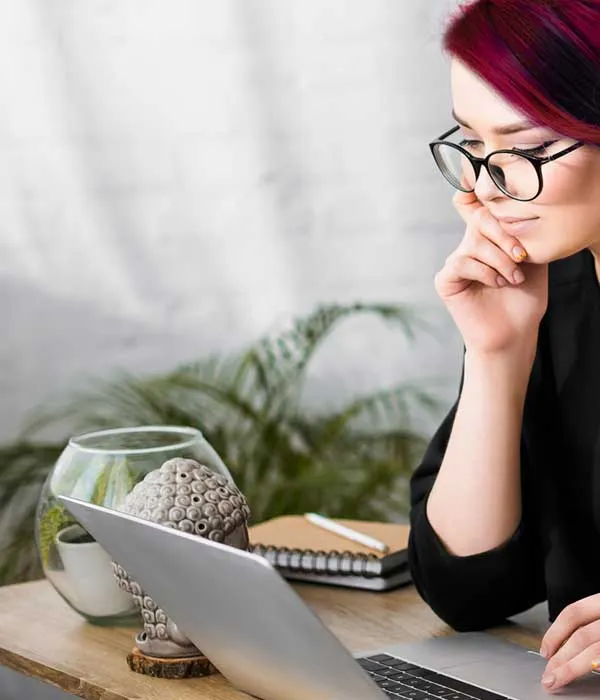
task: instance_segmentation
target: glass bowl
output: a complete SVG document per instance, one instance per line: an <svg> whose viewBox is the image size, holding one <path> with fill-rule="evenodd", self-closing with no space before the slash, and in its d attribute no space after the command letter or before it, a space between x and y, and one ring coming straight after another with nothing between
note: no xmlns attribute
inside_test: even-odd
<svg viewBox="0 0 600 700"><path fill-rule="evenodd" d="M35 534L37 550L45 576L67 603L87 620L93 624L134 626L141 623L141 614L134 605L131 595L118 587L108 553L79 525L75 519L57 499L56 495L66 495L108 507L118 508L136 484L166 461L174 457L191 458L233 481L229 471L219 456L199 430L189 427L165 426L150 426L113 429L93 432L71 438L47 478L42 490L36 513Z"/></svg>

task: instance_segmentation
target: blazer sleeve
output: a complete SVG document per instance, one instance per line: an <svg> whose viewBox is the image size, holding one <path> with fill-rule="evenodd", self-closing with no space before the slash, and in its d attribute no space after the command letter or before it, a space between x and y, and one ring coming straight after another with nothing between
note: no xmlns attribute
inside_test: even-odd
<svg viewBox="0 0 600 700"><path fill-rule="evenodd" d="M411 478L410 490L411 504L410 520L411 528L408 548L409 562L414 583L420 595L438 616L457 631L471 631L484 629L502 623L506 618L521 612L546 599L543 555L533 514L528 507L527 482L522 476L528 472L526 451L522 442L521 453L522 495L523 499L522 518L517 529L509 540L498 548L471 556L457 556L448 551L429 522L426 511L427 500L443 459L453 426L458 400L444 420L433 437L420 464Z"/></svg>

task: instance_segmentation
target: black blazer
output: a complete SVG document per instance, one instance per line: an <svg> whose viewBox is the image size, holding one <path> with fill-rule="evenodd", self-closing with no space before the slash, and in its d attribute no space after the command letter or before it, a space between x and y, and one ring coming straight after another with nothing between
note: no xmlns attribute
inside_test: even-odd
<svg viewBox="0 0 600 700"><path fill-rule="evenodd" d="M445 548L427 519L425 505L446 449L456 410L455 403L432 439L422 461L411 479L411 526L409 560L414 581L421 596L442 619L459 631L484 629L547 599L550 621L568 604L600 591L600 291L591 253L585 251L549 265L549 305L541 324L537 351L526 396L521 443L522 520L509 542L494 550L467 557L452 556Z"/></svg>

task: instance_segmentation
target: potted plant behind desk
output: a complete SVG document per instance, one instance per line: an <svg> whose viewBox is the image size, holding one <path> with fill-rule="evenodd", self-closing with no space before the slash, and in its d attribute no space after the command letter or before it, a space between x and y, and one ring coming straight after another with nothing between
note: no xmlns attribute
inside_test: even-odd
<svg viewBox="0 0 600 700"><path fill-rule="evenodd" d="M333 517L388 520L408 512L408 480L429 438L414 427L413 416L440 409L438 403L420 382L404 381L387 389L356 396L341 407L318 411L308 409L301 403L307 372L316 352L340 321L365 313L399 328L405 339L411 340L424 325L412 310L402 305L354 304L321 306L279 334L265 336L245 350L220 357L215 356L188 363L166 373L138 377L125 374L98 383L60 404L42 409L17 442L0 448L0 513L12 511L15 515L3 526L4 542L0 541L0 584L39 577L40 569L31 537L40 490L65 444L40 441L38 435L47 428L68 430L71 435L119 426L186 425L198 428L218 453L249 502L254 523L283 514L322 511ZM47 542L70 523L61 510L49 513Z"/></svg>

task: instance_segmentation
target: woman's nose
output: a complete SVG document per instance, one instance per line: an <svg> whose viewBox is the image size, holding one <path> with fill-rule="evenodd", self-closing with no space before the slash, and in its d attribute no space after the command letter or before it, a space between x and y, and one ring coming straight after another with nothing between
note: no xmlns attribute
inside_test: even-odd
<svg viewBox="0 0 600 700"><path fill-rule="evenodd" d="M498 186L492 179L488 171L484 166L481 169L475 185L475 193L478 199L483 202L500 197L505 197L504 193L500 190ZM499 172L494 174L501 183L503 177L503 172L498 168Z"/></svg>

